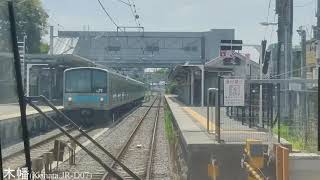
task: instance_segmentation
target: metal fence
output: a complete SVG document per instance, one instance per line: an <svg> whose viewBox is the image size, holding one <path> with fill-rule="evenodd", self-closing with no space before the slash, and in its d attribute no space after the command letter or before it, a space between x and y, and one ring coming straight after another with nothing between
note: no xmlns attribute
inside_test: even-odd
<svg viewBox="0 0 320 180"><path fill-rule="evenodd" d="M208 117L212 124L209 129L213 132L217 133L217 127L220 127L220 139L224 141L239 142L243 142L247 139L257 139L267 143L278 142L292 144L294 150L302 151L315 152L317 149L318 117L318 86L314 83L306 83L302 85L300 89L285 89L285 85L280 85L271 81L267 83L258 83L246 79L244 86L244 106L225 106L224 99L224 79L237 79L237 77L219 77L219 83L217 96L210 95L208 105L209 109ZM218 97L219 95L220 113L220 118L218 120L216 108L218 108ZM260 85L262 88L262 94L260 94ZM279 119L280 123L278 124Z"/></svg>

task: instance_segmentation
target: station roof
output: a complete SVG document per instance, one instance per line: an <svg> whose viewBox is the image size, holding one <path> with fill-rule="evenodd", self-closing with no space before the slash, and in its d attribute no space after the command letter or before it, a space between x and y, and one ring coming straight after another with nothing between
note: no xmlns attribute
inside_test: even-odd
<svg viewBox="0 0 320 180"><path fill-rule="evenodd" d="M184 78L190 70L197 70L200 68L195 65L177 65L177 67L176 65L172 71L171 70L168 76L169 79L175 79Z"/></svg>
<svg viewBox="0 0 320 180"><path fill-rule="evenodd" d="M71 54L47 55L49 54L27 54L25 57L28 64L47 64L53 66L58 66L60 65L72 67L85 66L98 67L102 67L101 65L97 64L92 61L88 59L77 55Z"/></svg>
<svg viewBox="0 0 320 180"><path fill-rule="evenodd" d="M233 71L241 64L242 65L246 63L253 65L254 68L259 68L259 64L252 60L246 57L239 53L235 53L233 54L234 58L232 59L237 59L240 64L233 64L232 63L227 65L224 62L224 61L231 58L226 57L222 57L220 56L213 59L205 63L204 67L205 71L210 72L231 72ZM201 70L199 69L203 66L202 64L194 65L184 64L186 65L178 65L170 72L169 77L171 79L176 78L180 78L185 77L190 70Z"/></svg>
<svg viewBox="0 0 320 180"><path fill-rule="evenodd" d="M53 54L74 54L74 51L79 39L80 38L74 38L60 37L57 37L53 38L53 45L54 43L53 50Z"/></svg>
<svg viewBox="0 0 320 180"><path fill-rule="evenodd" d="M220 57L217 57L207 62L206 61L206 65L207 67L214 66L223 66L223 64L221 62L228 57L224 57L218 56ZM240 53L233 53L233 56L242 60L245 60L251 62L249 63L254 63L258 65L259 64L254 61L250 59L249 59L245 56Z"/></svg>
<svg viewBox="0 0 320 180"><path fill-rule="evenodd" d="M205 63L205 68L208 70L221 70L225 69L228 70L232 70L238 66L237 64L231 64L233 63L226 65L225 66L224 61L232 58L227 57L223 57L219 56ZM239 53L233 53L233 59L236 59L240 61L238 62L242 64L244 62L253 65L257 67L259 67L259 64L252 60L246 57Z"/></svg>

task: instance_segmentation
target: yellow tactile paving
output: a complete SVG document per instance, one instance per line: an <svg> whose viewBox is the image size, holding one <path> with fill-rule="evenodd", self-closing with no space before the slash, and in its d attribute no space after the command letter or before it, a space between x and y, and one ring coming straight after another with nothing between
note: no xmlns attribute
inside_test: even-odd
<svg viewBox="0 0 320 180"><path fill-rule="evenodd" d="M193 110L189 107L183 107L183 110L190 114L193 118L199 122L204 128L207 128L207 118L205 117ZM222 129L221 127L221 132L223 131L229 133L233 133L252 134L267 134L264 132L260 132L254 129L242 130L236 130ZM209 126L212 127L213 131L215 128L215 124L209 122Z"/></svg>
<svg viewBox="0 0 320 180"><path fill-rule="evenodd" d="M193 118L199 122L203 127L207 128L207 119L201 115L190 108L188 107L183 107L183 110L190 114ZM213 128L214 129L215 129L215 125L213 123L209 122L209 126Z"/></svg>

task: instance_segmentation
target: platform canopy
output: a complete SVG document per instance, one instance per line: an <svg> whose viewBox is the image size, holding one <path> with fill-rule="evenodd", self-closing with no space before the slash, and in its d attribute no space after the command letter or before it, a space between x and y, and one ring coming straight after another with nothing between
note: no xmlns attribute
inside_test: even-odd
<svg viewBox="0 0 320 180"><path fill-rule="evenodd" d="M71 54L47 55L49 54L27 54L26 57L26 62L29 64L47 64L51 66L57 66L62 65L60 66L77 67L81 66L98 67L104 67L88 59L77 55Z"/></svg>

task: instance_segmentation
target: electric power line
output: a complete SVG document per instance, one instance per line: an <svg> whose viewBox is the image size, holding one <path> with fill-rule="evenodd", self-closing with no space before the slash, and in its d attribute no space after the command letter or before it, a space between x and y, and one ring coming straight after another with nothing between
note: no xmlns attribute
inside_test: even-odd
<svg viewBox="0 0 320 180"><path fill-rule="evenodd" d="M98 0L99 3L101 7L112 23L118 28L119 26L117 24L107 11L103 5L100 0Z"/></svg>
<svg viewBox="0 0 320 180"><path fill-rule="evenodd" d="M289 74L294 72L302 70L306 68L318 67L316 66L318 65L308 65L310 66L306 66L299 68L297 68L291 71L283 72L285 73L278 74L271 76L270 77L270 78L277 77L283 75Z"/></svg>
<svg viewBox="0 0 320 180"><path fill-rule="evenodd" d="M270 41L271 43L273 36L274 31L275 33L274 26L272 26L270 35L269 39L269 43ZM275 15L274 13L273 22L275 22L276 17L276 13Z"/></svg>
<svg viewBox="0 0 320 180"><path fill-rule="evenodd" d="M268 9L266 21L268 23L269 22L269 18L271 5L271 0L269 0L268 7ZM265 39L268 27L267 25L265 29L264 39Z"/></svg>
<svg viewBox="0 0 320 180"><path fill-rule="evenodd" d="M137 20L136 16L136 12L133 8L133 4L129 1L131 0L127 0L129 4L131 12L135 21L137 26L140 26L140 24Z"/></svg>
<svg viewBox="0 0 320 180"><path fill-rule="evenodd" d="M116 0L126 5L130 6L131 4L126 2L122 0Z"/></svg>
<svg viewBox="0 0 320 180"><path fill-rule="evenodd" d="M137 15L136 6L134 2L135 1L131 1L133 2L133 6L135 14ZM138 15L139 19L135 17L138 22L140 28L140 20L139 22L140 16L139 17Z"/></svg>

